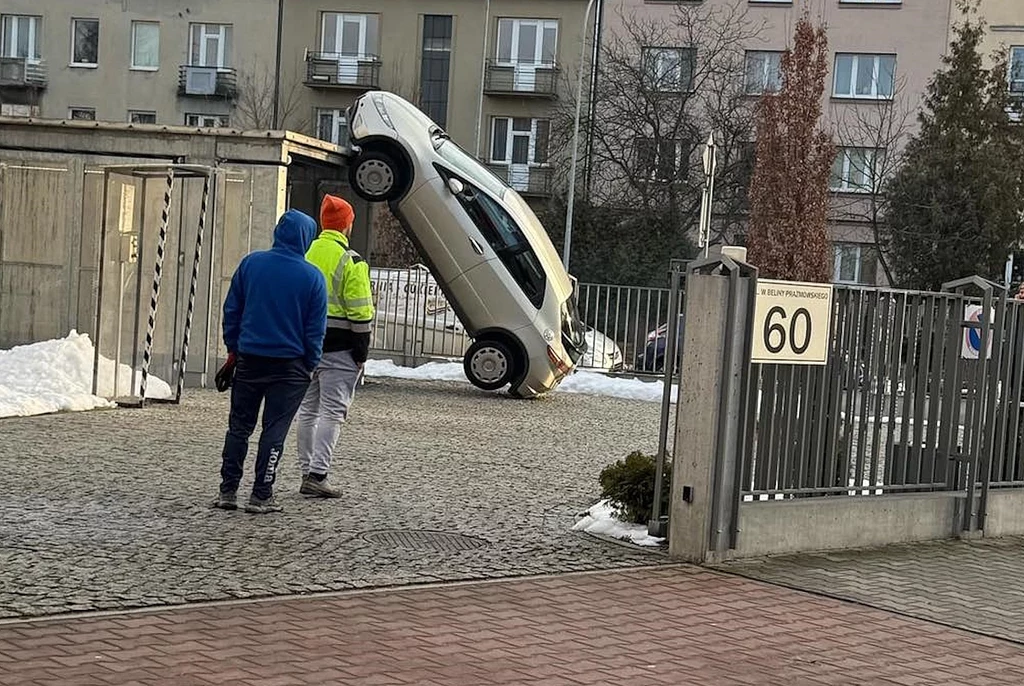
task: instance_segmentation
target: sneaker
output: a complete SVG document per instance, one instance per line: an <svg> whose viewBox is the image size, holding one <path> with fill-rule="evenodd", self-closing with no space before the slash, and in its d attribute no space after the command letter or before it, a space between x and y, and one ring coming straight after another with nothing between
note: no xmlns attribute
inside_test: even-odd
<svg viewBox="0 0 1024 686"><path fill-rule="evenodd" d="M283 507L277 504L273 496L263 501L251 496L245 508L246 512L252 514L263 514L274 513L283 511Z"/></svg>
<svg viewBox="0 0 1024 686"><path fill-rule="evenodd" d="M211 505L213 508L227 510L237 510L237 493L232 491L233 492L220 493Z"/></svg>
<svg viewBox="0 0 1024 686"><path fill-rule="evenodd" d="M342 494L340 489L332 485L326 476L321 481L311 476L307 476L303 480L300 490L300 494L316 497L325 498L339 498Z"/></svg>

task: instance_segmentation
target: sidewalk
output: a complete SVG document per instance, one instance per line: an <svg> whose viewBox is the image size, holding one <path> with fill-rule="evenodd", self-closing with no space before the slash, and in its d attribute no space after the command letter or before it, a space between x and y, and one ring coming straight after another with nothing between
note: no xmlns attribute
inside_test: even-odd
<svg viewBox="0 0 1024 686"><path fill-rule="evenodd" d="M127 614L0 624L0 685L211 684L282 686L307 684L488 686L501 684L581 686L595 684L705 684L719 686L875 684L951 684L975 686L1024 683L1024 647L864 607L687 566L660 567L439 586L353 592L309 598L238 602Z"/></svg>

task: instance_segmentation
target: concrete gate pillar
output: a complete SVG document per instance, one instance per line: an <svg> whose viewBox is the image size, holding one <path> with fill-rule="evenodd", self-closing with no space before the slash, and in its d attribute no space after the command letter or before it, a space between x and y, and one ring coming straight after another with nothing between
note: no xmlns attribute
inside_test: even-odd
<svg viewBox="0 0 1024 686"><path fill-rule="evenodd" d="M686 282L684 318L686 322L680 360L680 386L678 395L668 534L670 555L686 561L701 563L720 559L734 546L739 500L740 459L745 431L744 403L749 375L750 345L749 323L751 319L756 270L743 262L732 259L726 249L721 254L690 265Z"/></svg>

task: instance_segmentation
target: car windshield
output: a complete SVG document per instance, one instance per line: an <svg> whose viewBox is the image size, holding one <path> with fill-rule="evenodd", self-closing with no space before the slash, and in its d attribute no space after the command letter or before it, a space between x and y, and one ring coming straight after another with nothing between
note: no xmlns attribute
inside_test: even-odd
<svg viewBox="0 0 1024 686"><path fill-rule="evenodd" d="M437 148L438 155L451 165L454 170L469 180L479 184L490 193L499 199L504 197L507 186L478 160L461 148L444 134L438 130L435 135L444 139Z"/></svg>

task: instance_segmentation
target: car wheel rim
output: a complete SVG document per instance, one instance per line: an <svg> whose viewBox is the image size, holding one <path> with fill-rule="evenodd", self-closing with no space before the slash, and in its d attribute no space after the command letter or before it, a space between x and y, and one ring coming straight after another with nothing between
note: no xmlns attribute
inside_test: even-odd
<svg viewBox="0 0 1024 686"><path fill-rule="evenodd" d="M375 196L381 196L386 194L393 188L395 180L394 173L390 166L383 161L372 159L361 163L356 172L356 178L359 185L365 192Z"/></svg>
<svg viewBox="0 0 1024 686"><path fill-rule="evenodd" d="M508 361L505 355L498 349L491 347L483 347L474 354L471 360L471 368L475 377L485 383L495 383L504 378L508 369Z"/></svg>

